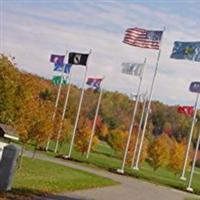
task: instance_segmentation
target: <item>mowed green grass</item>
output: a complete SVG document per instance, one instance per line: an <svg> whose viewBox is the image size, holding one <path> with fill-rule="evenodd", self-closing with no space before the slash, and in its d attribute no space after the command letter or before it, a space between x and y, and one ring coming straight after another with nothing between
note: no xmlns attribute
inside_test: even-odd
<svg viewBox="0 0 200 200"><path fill-rule="evenodd" d="M181 181L179 177L181 176L179 175L175 175L173 171L172 171L167 168L162 167L155 171L146 163L142 163L144 164L140 165L140 170L136 171L129 167L126 167L125 170L126 174L131 176L145 180L158 184L165 185L175 188L183 190L186 190L187 185L187 181ZM120 155L112 149L109 145L104 142L102 143L101 143L96 147L95 151L91 152L89 159L86 159L86 155L82 155L82 154L74 150L73 149L72 158L84 164L88 164L106 169L106 170L110 170L117 169L121 167L122 161L118 158L116 157ZM199 175L200 169L195 168L198 173L195 173L194 176L192 186L194 190L195 193L200 194L200 173ZM66 144L61 147L60 148L59 153L62 154L67 154L68 146ZM48 151L48 154L52 155L56 155L53 153L49 153ZM189 177L189 172L187 172L186 176ZM53 145L51 147L53 150Z"/></svg>
<svg viewBox="0 0 200 200"><path fill-rule="evenodd" d="M22 166L17 172L15 176L14 183L14 190L18 191L22 191L26 193L54 193L67 191L71 191L90 188L107 186L117 184L117 183L109 179L101 177L82 171L71 168L53 163L36 159L32 159L24 157L23 160Z"/></svg>

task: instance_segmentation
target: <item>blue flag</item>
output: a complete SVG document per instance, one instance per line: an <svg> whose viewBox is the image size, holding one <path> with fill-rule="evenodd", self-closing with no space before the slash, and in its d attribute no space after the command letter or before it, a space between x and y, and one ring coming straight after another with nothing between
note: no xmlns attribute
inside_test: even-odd
<svg viewBox="0 0 200 200"><path fill-rule="evenodd" d="M71 66L73 66L69 64L65 64L64 67L64 73L69 74L71 69ZM64 65L56 64L54 66L54 71L57 71L62 72L63 66Z"/></svg>
<svg viewBox="0 0 200 200"><path fill-rule="evenodd" d="M189 89L191 92L200 93L200 82L194 81L196 82L192 82L190 85Z"/></svg>
<svg viewBox="0 0 200 200"><path fill-rule="evenodd" d="M200 42L185 42L175 41L174 44L173 50L171 55L170 58L179 59L185 59L193 61L200 62Z"/></svg>

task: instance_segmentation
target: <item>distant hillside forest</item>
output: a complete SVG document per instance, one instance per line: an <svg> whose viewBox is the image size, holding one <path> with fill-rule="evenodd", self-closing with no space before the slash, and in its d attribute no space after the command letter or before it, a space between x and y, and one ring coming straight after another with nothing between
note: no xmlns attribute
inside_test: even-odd
<svg viewBox="0 0 200 200"><path fill-rule="evenodd" d="M46 144L49 133L55 139L58 131L67 89L67 86L63 86L56 119L52 123L52 118L58 86L54 86L51 81L44 78L18 69L14 63L14 59L1 54L0 59L0 123L8 124L14 126L20 136L20 140L25 144L30 141L34 142L38 147L42 147ZM126 95L116 92L104 91L100 108L99 116L98 116L96 133L94 145L100 140L105 141L117 150L122 150L126 141L128 131L135 102ZM192 119L182 114L177 113L177 106L172 106L166 105L158 101L153 101L152 103L150 116L148 121L146 139L150 143L156 138L164 134L168 136L171 140L174 140L178 143L185 141L189 133ZM76 147L83 151L85 150L84 145L80 145L81 141L83 143L87 141L91 131L91 127L95 112L99 92L88 88L85 92L76 138ZM72 85L67 109L60 141L69 140L70 138L78 107L81 89L76 86ZM142 105L140 103L133 132L133 138L136 135L142 109ZM194 132L193 142L194 146L197 138L199 123L198 119Z"/></svg>

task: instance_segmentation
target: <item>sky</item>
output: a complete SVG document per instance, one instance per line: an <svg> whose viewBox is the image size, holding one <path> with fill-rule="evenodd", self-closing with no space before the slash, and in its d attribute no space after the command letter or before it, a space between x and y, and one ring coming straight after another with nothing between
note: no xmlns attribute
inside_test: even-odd
<svg viewBox="0 0 200 200"><path fill-rule="evenodd" d="M172 105L193 105L197 95L188 91L189 86L192 81L199 81L200 73L200 63L183 60L170 59L174 41L200 41L200 1L196 0L143 0L138 1L130 0L0 0L0 52L5 54L14 56L19 68L38 75L51 79L54 74L53 69L53 65L49 61L50 54L65 54L67 50L72 51L86 53L92 51L88 61L88 76L97 77L105 76L102 86L105 90L118 91L127 94L136 93L139 81L138 77L126 75L121 73L121 62L142 62L147 58L142 86L142 92L149 91L154 72L156 62L158 54L157 50L146 49L135 47L122 43L125 31L128 28L138 27L151 30L161 30L165 27L161 48L161 54L158 71L153 92L153 99ZM74 66L72 69L72 82L81 87L84 75L84 66Z"/></svg>

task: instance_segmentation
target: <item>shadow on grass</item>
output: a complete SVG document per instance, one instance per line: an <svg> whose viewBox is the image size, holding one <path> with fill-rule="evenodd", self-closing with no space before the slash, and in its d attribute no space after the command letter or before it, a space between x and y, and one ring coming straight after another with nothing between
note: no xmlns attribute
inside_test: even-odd
<svg viewBox="0 0 200 200"><path fill-rule="evenodd" d="M0 199L7 200L94 200L92 199L85 198L79 197L71 197L66 195L52 194L47 193L39 191L40 190L33 190L25 188L19 188L21 189L15 188L10 191L6 192L1 192L0 195Z"/></svg>
<svg viewBox="0 0 200 200"><path fill-rule="evenodd" d="M63 195L53 194L55 195L52 194L50 195L48 195L44 197L45 196L41 197L36 197L36 200L93 200L93 199L78 197L71 197Z"/></svg>

